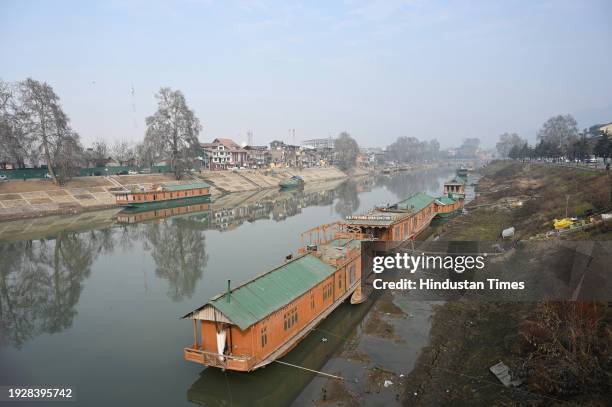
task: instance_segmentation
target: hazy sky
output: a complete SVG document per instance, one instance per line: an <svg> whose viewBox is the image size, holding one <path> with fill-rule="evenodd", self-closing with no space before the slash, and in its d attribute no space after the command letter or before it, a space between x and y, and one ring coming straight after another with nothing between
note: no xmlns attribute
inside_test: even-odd
<svg viewBox="0 0 612 407"><path fill-rule="evenodd" d="M423 139L437 138L443 146L458 144L464 137L480 137L486 145L493 145L499 134L511 130L532 140L538 128L551 115L572 113L582 127L612 120L612 1L393 1L198 1L14 1L0 0L0 78L10 82L32 77L52 85L86 146L96 139L140 141L145 131L144 118L155 110L154 94L162 85L182 90L204 127L200 140L226 136L244 142L250 129L257 145L276 139L292 142L288 129L296 129L296 140L334 135L346 129L363 146L385 146L399 136L413 136Z"/></svg>

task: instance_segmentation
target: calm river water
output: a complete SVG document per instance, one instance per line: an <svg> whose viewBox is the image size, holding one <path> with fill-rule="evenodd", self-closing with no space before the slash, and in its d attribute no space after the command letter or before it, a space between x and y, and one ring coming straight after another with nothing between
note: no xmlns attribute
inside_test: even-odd
<svg viewBox="0 0 612 407"><path fill-rule="evenodd" d="M179 406L197 403L208 405L290 405L312 378L301 371L276 364L251 374L226 374L182 360L182 348L192 342L192 323L179 318L225 288L228 279L237 285L281 263L286 255L296 251L300 243L300 232L322 223L332 222L350 214L362 212L379 204L392 203L420 191L441 194L443 182L454 173L452 168L309 185L301 192L263 191L223 196L203 211L178 216L140 222L138 218L117 218L115 210L64 217L0 223L0 385L68 385L75 388L77 400L67 405L109 406L114 405ZM301 365L320 366L341 343L327 343L324 351L318 348L322 342L314 332L284 359ZM337 332L339 337L348 336L367 311L366 307L342 306L324 322L325 328Z"/></svg>

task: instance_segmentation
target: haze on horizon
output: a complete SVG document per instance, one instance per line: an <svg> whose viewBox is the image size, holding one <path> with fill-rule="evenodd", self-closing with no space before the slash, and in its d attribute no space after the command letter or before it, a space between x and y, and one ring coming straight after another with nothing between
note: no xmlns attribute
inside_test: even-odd
<svg viewBox="0 0 612 407"><path fill-rule="evenodd" d="M479 137L485 147L492 147L501 133L515 132L532 142L540 125L555 114L573 114L580 128L612 121L612 1L431 2L418 0L358 1L303 3L295 2L184 0L174 2L113 0L102 2L55 1L3 1L0 5L0 80L17 81L30 77L51 84L86 147L96 139L141 141L145 131L145 118L156 110L154 95L162 85L181 90L203 125L200 141L226 136L243 143L252 130L255 144L266 144L275 139L293 142L289 129L295 129L295 142L348 132L363 146L386 146L402 135L427 140L437 138L443 146L459 145L465 137Z"/></svg>

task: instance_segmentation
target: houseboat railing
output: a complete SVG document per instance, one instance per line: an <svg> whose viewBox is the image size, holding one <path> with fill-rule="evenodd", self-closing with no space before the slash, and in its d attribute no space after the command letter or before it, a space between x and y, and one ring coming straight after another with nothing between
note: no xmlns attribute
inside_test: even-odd
<svg viewBox="0 0 612 407"><path fill-rule="evenodd" d="M192 348L184 348L184 353L185 359L191 361L203 364L209 366L224 368L232 367L232 365L240 365L246 367L250 367L252 356L242 355L228 355Z"/></svg>

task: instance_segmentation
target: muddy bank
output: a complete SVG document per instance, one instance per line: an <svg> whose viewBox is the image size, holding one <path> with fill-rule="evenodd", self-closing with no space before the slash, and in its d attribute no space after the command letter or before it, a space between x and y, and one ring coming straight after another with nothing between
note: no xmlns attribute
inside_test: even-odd
<svg viewBox="0 0 612 407"><path fill-rule="evenodd" d="M437 305L433 312L429 346L424 349L413 370L407 377L402 399L404 405L552 405L568 403L575 405L606 405L612 371L609 350L612 346L611 322L612 314L606 304L582 303L486 302L459 300ZM553 168L510 162L497 162L485 168L477 189L477 197L468 207L468 214L457 218L436 230L437 237L444 240L496 240L504 227L515 226L520 240L551 229L553 218L565 217L566 207L569 216L583 216L610 210L610 179L604 174L583 172L565 168ZM504 387L488 369L501 360L509 366L514 377L524 381L518 388ZM564 236L570 239L612 239L611 231L601 228Z"/></svg>

